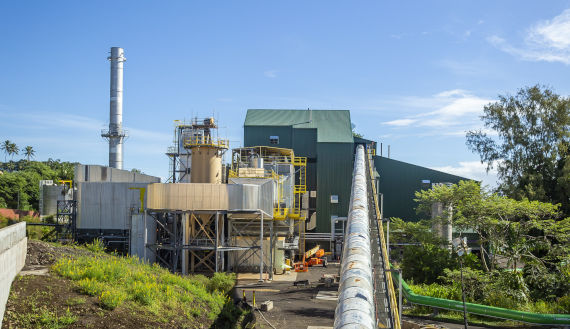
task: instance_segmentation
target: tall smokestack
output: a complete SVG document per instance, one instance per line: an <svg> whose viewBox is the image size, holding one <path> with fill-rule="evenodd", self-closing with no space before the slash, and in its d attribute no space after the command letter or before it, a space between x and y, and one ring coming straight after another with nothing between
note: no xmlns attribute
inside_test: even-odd
<svg viewBox="0 0 570 329"><path fill-rule="evenodd" d="M124 56L124 50L119 47L111 47L111 54L108 58L111 63L110 90L110 113L109 130L102 133L102 137L109 139L109 167L120 169L123 169L123 143L127 133L122 128L122 116L123 94L123 63L126 59Z"/></svg>

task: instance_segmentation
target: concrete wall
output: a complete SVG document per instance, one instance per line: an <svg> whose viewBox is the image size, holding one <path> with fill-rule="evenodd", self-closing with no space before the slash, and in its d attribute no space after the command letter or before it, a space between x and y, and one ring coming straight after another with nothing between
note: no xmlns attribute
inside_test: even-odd
<svg viewBox="0 0 570 329"><path fill-rule="evenodd" d="M0 230L0 327L1 325L12 282L15 277L21 270L25 263L27 251L26 224L25 221L9 226Z"/></svg>

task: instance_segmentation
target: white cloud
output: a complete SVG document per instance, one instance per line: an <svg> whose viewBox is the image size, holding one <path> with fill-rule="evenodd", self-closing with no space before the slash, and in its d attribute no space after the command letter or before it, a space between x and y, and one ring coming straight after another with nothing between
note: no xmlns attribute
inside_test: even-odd
<svg viewBox="0 0 570 329"><path fill-rule="evenodd" d="M408 126L416 122L418 120L412 119L397 119L399 120L394 120L386 122L384 122L384 124L394 126Z"/></svg>
<svg viewBox="0 0 570 329"><path fill-rule="evenodd" d="M430 110L390 121L383 122L383 124L395 127L421 127L438 128L438 133L444 135L449 132L441 129L446 129L456 131L460 128L467 130L472 129L474 125L479 122L479 116L482 112L485 105L494 100L479 97L472 95L467 91L460 89L451 90L444 91L427 98L407 98L408 102L405 101L400 105L404 107L422 108L426 108Z"/></svg>
<svg viewBox="0 0 570 329"><path fill-rule="evenodd" d="M487 38L487 41L502 51L525 60L530 61L560 62L566 64L570 64L570 9L566 9L559 15L550 20L541 21L535 24L527 30L522 45L518 46L514 46L501 37L494 35Z"/></svg>
<svg viewBox="0 0 570 329"><path fill-rule="evenodd" d="M491 169L488 174L486 171L486 165L479 162L481 161L464 161L458 163L458 166L453 166L431 167L432 169L475 180L482 181L484 186L487 185L492 188L497 187L497 173L495 169Z"/></svg>
<svg viewBox="0 0 570 329"><path fill-rule="evenodd" d="M276 78L277 76L277 72L279 71L275 70L268 70L264 72L264 75L268 78Z"/></svg>

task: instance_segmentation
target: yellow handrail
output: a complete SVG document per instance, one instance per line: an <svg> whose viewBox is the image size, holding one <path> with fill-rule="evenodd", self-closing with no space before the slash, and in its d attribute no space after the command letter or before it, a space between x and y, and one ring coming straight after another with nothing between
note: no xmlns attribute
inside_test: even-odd
<svg viewBox="0 0 570 329"><path fill-rule="evenodd" d="M396 301L396 297L390 269L389 261L384 234L384 227L382 223L381 213L380 213L377 194L376 187L374 183L372 183L373 197L375 205L376 214L380 230L379 229L381 249L384 261L383 264L384 264L385 274L387 279L389 296L391 303L392 307L391 308L393 316L394 326L397 329L401 329L398 310L398 306ZM371 150L368 150L368 163L371 181L374 182L374 171L372 165L372 154Z"/></svg>
<svg viewBox="0 0 570 329"><path fill-rule="evenodd" d="M197 147L201 146L221 148L228 149L229 147L229 140L219 139L215 139L210 136L194 136L188 137L183 139L183 144L185 148Z"/></svg>

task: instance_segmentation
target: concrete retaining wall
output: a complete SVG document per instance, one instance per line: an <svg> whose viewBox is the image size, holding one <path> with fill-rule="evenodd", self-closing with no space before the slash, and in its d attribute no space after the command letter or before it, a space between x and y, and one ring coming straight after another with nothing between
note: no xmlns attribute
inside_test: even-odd
<svg viewBox="0 0 570 329"><path fill-rule="evenodd" d="M26 223L21 221L20 223L9 226L0 230L0 326L1 326L12 282L15 277L24 266L27 252Z"/></svg>

